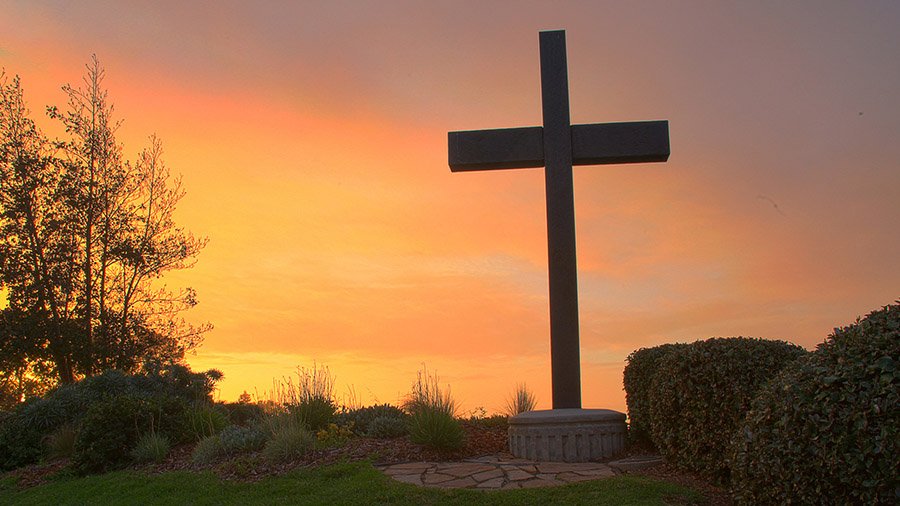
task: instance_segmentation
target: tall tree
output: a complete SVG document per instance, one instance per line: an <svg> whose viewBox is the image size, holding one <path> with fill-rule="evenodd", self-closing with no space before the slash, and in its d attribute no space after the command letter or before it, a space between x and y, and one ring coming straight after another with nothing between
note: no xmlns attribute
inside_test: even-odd
<svg viewBox="0 0 900 506"><path fill-rule="evenodd" d="M29 117L17 76L10 84L3 81L0 144L0 281L6 289L9 306L4 310L2 331L7 342L21 345L0 347L3 356L14 356L13 350L30 360L50 360L54 365L57 379L64 384L107 368L134 371L147 359L175 362L182 360L186 351L198 346L209 325L191 326L177 315L196 304L196 294L190 289L173 292L156 284L166 271L191 267L207 242L174 225L173 211L184 194L179 177L174 179L162 159L162 144L155 136L133 163L125 160L115 136L119 123L113 121L113 108L103 87L104 70L95 56L89 64L81 87L63 86L69 100L64 111L49 106L48 115L64 124L67 138L49 143Z"/></svg>

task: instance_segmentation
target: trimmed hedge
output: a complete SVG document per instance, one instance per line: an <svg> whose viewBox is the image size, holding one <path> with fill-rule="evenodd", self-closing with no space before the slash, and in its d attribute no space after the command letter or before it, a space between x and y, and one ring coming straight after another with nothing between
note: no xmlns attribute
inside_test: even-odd
<svg viewBox="0 0 900 506"><path fill-rule="evenodd" d="M668 354L675 350L688 346L688 344L680 343L658 345L651 348L642 348L631 353L626 360L626 364L623 374L623 382L626 393L626 400L629 422L628 434L631 443L646 444L652 444L650 431L649 394L652 381L659 367L659 361Z"/></svg>
<svg viewBox="0 0 900 506"><path fill-rule="evenodd" d="M761 386L776 375L784 366L807 353L803 348L786 342L754 338L737 337L733 338L714 338L674 349L659 360L657 372L652 381L649 394L650 428L653 441L667 461L679 468L700 473L716 481L727 481L729 473L727 458L730 443L749 409L752 401Z"/></svg>
<svg viewBox="0 0 900 506"><path fill-rule="evenodd" d="M734 442L732 488L736 502L742 504L896 504L900 490L900 306L895 304L871 313L854 324L836 330L809 357L788 368L761 391Z"/></svg>

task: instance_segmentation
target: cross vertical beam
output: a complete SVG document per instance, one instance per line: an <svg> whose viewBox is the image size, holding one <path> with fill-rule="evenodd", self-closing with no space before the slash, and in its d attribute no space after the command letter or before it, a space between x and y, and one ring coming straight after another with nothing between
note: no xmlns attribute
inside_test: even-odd
<svg viewBox="0 0 900 506"><path fill-rule="evenodd" d="M581 390L577 277L571 132L570 123L565 35L563 31L540 32L540 58L543 122L543 137L548 245L552 388L553 409L581 408Z"/></svg>

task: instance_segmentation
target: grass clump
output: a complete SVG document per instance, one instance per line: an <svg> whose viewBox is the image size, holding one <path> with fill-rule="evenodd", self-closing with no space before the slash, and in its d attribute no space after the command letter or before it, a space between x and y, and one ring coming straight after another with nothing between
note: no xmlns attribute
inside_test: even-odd
<svg viewBox="0 0 900 506"><path fill-rule="evenodd" d="M193 450L191 457L192 462L196 465L209 465L225 454L218 435L206 437L197 442Z"/></svg>
<svg viewBox="0 0 900 506"><path fill-rule="evenodd" d="M169 440L165 435L152 431L146 433L139 438L134 449L131 451L131 455L134 460L138 462L160 462L166 457L170 449L170 444Z"/></svg>
<svg viewBox="0 0 900 506"><path fill-rule="evenodd" d="M505 412L509 417L512 417L527 411L533 411L536 405L536 398L532 392L527 387L525 383L517 384L515 391L507 400Z"/></svg>
<svg viewBox="0 0 900 506"><path fill-rule="evenodd" d="M409 430L408 424L405 418L389 416L379 416L372 420L368 427L367 436L378 439L390 439L400 437L408 434Z"/></svg>
<svg viewBox="0 0 900 506"><path fill-rule="evenodd" d="M298 367L296 375L297 380L295 385L294 379L289 377L275 383L271 397L272 403L277 407L282 407L302 420L308 429L315 431L326 427L333 421L337 408L334 398L334 377L326 366L319 366L315 364L310 368Z"/></svg>
<svg viewBox="0 0 900 506"><path fill-rule="evenodd" d="M316 436L301 424L284 424L277 428L266 443L263 449L263 454L266 459L275 462L283 462L292 460L301 457L310 451L315 447L317 440Z"/></svg>
<svg viewBox="0 0 900 506"><path fill-rule="evenodd" d="M449 388L445 391L440 388L437 374L430 375L424 369L417 373L417 380L412 386L412 390L404 403L404 408L410 413L409 426L410 439L415 443L422 444L441 451L451 451L461 448L464 443L464 432L459 422L456 418L457 404L452 398Z"/></svg>
<svg viewBox="0 0 900 506"><path fill-rule="evenodd" d="M44 439L44 443L48 457L52 459L57 458L71 458L74 454L75 448L75 444L78 434L76 426L72 423L65 423L58 427L49 435Z"/></svg>

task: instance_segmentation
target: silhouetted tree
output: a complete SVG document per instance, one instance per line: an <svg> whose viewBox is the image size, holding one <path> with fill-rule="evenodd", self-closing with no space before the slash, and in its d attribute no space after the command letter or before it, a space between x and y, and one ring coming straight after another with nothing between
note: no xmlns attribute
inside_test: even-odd
<svg viewBox="0 0 900 506"><path fill-rule="evenodd" d="M125 160L115 136L119 123L112 120L113 109L102 86L104 72L96 56L87 66L82 87L63 86L69 100L64 111L49 106L48 115L64 125L67 139L50 143L29 117L18 78L0 81L0 249L0 283L7 291L8 307L3 310L3 338L11 344L0 349L0 367L26 367L46 361L53 363L56 379L64 383L110 368L135 372L145 360L175 362L182 360L186 351L197 346L210 325L191 326L177 315L196 304L196 293L189 288L175 293L153 283L167 271L192 267L206 242L175 226L172 213L184 194L179 177L173 179L162 158L162 145L155 135L133 163Z"/></svg>

